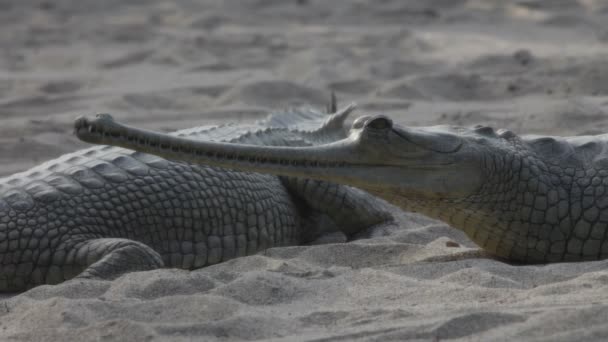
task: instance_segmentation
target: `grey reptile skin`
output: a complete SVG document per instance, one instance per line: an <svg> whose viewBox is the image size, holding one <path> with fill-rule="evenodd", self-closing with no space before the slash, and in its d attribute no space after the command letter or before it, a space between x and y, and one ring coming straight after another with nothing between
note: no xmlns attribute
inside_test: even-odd
<svg viewBox="0 0 608 342"><path fill-rule="evenodd" d="M359 190L326 182L241 172L166 160L155 156L111 146L98 146L65 155L24 172L0 179L0 292L19 291L42 284L55 284L74 277L112 279L128 271L147 270L165 266L192 269L255 253L270 247L299 244L313 240L323 233L340 230L350 236L376 225L391 221L392 217L374 197ZM298 146L319 144L341 139L347 135L342 125L351 107L330 115L312 110L294 110L276 114L256 124L190 128L172 134L191 138L256 144Z"/></svg>
<svg viewBox="0 0 608 342"><path fill-rule="evenodd" d="M417 211L446 222L463 231L487 253L513 262L536 263L594 260L608 258L608 135L572 137L518 136L510 131L481 126L470 128L443 126L413 128L394 125L386 116L361 117L354 122L348 138L320 146L290 148L231 145L179 139L118 124L106 115L93 120L81 119L76 122L76 132L81 139L94 143L108 143L132 148L174 159L286 176L301 176L359 187L406 210Z"/></svg>

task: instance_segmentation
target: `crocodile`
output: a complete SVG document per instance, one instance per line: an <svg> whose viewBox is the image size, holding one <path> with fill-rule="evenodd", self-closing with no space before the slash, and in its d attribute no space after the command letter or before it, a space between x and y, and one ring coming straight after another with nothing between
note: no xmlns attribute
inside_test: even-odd
<svg viewBox="0 0 608 342"><path fill-rule="evenodd" d="M444 125L428 127L411 127L394 124L391 118L383 115L363 116L355 120L347 138L320 145L304 147L276 147L226 144L172 137L123 125L112 120L111 115L101 115L93 119L80 118L76 122L76 134L84 141L122 146L162 156L168 159L278 175L328 181L360 188L405 210L414 211L441 220L462 231L488 255L511 263L540 263L596 260L608 258L608 135L565 137L528 135L520 136L509 130L496 130L488 126L461 127Z"/></svg>
<svg viewBox="0 0 608 342"><path fill-rule="evenodd" d="M194 269L228 260L235 257L253 254L271 247L309 243L323 235L341 233L351 238L369 228L393 221L383 202L360 190L327 182L290 177L281 177L171 161L152 155L112 146L93 146L52 160L24 172L0 179L0 292L17 292L42 284L56 284L75 277L82 278L113 279L127 272L167 267ZM228 142L267 145L306 146L326 143L344 138L347 132L343 125L352 107L336 110L334 101L332 114L304 108L278 112L254 124L203 126L177 131L172 136Z"/></svg>

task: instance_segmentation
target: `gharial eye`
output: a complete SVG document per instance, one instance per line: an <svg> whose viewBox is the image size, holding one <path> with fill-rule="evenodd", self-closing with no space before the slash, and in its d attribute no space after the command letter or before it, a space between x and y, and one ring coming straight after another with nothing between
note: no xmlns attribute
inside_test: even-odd
<svg viewBox="0 0 608 342"><path fill-rule="evenodd" d="M367 115L368 116L362 116L358 118L353 122L352 127L352 128L357 129L363 128L366 122L371 116Z"/></svg>
<svg viewBox="0 0 608 342"><path fill-rule="evenodd" d="M367 127L374 129L382 130L383 129L387 129L392 127L392 121L390 118L383 116L373 117L372 119L367 121L366 126Z"/></svg>

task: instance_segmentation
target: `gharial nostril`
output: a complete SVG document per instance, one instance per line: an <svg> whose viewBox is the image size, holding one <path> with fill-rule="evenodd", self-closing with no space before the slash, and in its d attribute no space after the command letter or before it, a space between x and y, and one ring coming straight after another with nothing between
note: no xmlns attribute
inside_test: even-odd
<svg viewBox="0 0 608 342"><path fill-rule="evenodd" d="M388 129L392 128L393 124L392 120L385 116L381 115L372 118L367 121L365 127L375 129L381 130Z"/></svg>

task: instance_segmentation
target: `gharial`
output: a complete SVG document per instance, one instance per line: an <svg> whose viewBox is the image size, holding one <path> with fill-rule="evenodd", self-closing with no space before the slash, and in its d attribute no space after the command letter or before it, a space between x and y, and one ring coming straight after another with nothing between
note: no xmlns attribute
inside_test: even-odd
<svg viewBox="0 0 608 342"><path fill-rule="evenodd" d="M55 284L74 277L111 279L129 271L153 269L164 266L192 269L260 251L270 247L309 242L328 232L342 231L346 236L352 236L375 226L391 223L392 217L383 204L374 197L360 190L327 182L288 177L279 177L169 161L155 156L112 146L97 146L60 157L21 173L0 179L0 292L19 291L42 284ZM196 127L175 132L174 136L239 143L271 145L306 146L330 142L347 137L343 124L352 107L336 111L334 101L333 116L309 108L276 113L268 118L255 124Z"/></svg>
<svg viewBox="0 0 608 342"><path fill-rule="evenodd" d="M241 145L196 141L128 127L115 122L106 114L91 120L80 118L75 124L78 138L90 142L122 146L174 159L235 169L328 181L359 187L404 209L416 211L441 220L465 232L467 236L489 254L514 262L535 263L593 260L608 258L608 135L571 137L519 136L508 130L496 130L485 126L470 128L446 126L422 127L417 128L394 125L390 118L382 115L361 117L354 122L347 138L322 145L306 147L277 147Z"/></svg>

